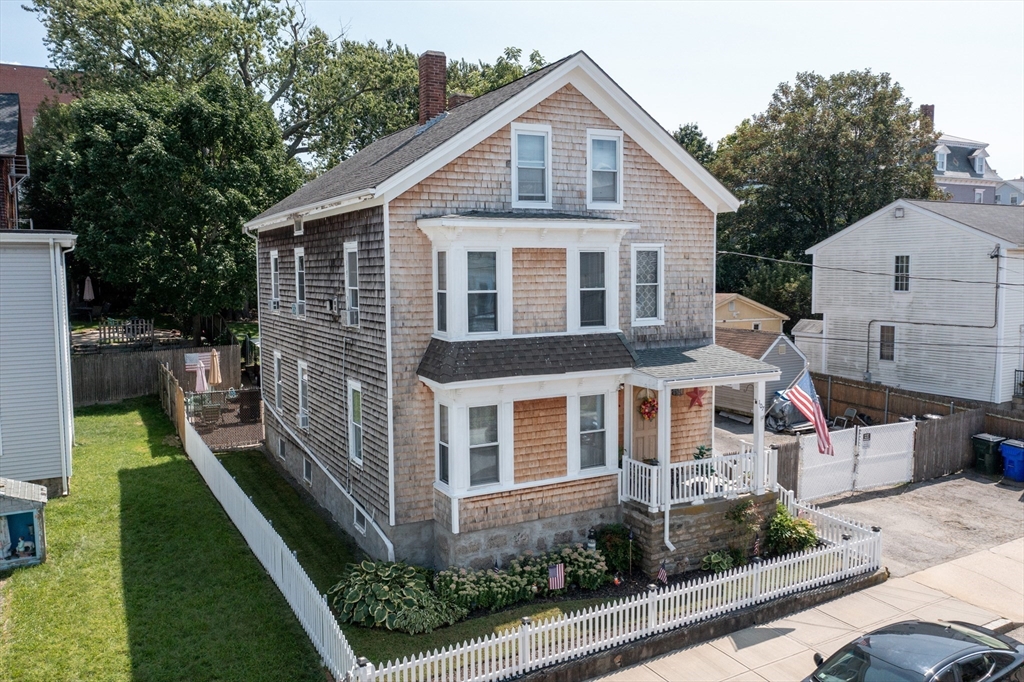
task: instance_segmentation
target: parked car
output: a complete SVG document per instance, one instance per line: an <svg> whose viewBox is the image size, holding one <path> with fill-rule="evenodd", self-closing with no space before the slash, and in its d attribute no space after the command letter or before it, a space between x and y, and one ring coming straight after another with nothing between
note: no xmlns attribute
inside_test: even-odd
<svg viewBox="0 0 1024 682"><path fill-rule="evenodd" d="M1006 636L984 628L957 621L938 623L915 621L903 621L868 633L845 646L825 661L817 652L813 658L819 667L803 682L1024 682L1024 644Z"/></svg>

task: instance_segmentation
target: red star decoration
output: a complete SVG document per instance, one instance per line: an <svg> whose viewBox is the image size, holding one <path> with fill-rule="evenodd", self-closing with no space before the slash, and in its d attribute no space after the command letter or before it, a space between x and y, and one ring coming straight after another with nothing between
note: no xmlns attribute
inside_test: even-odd
<svg viewBox="0 0 1024 682"><path fill-rule="evenodd" d="M691 408L695 405L703 407L702 399L707 392L705 389L697 388L692 388L684 394L690 398L689 408Z"/></svg>

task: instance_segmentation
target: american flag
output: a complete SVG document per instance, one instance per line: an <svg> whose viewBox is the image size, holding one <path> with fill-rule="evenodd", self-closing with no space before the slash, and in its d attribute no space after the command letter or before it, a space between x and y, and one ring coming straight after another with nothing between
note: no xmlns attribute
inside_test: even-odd
<svg viewBox="0 0 1024 682"><path fill-rule="evenodd" d="M549 566L549 590L555 590L564 589L565 580L564 573L564 566L563 562L558 564Z"/></svg>
<svg viewBox="0 0 1024 682"><path fill-rule="evenodd" d="M668 580L668 576L665 562L663 561L660 566L657 576L657 579L663 583L667 584Z"/></svg>
<svg viewBox="0 0 1024 682"><path fill-rule="evenodd" d="M834 452L826 420L809 374L805 370L794 386L785 392L785 397L813 424L817 437L818 450L820 454L834 455Z"/></svg>

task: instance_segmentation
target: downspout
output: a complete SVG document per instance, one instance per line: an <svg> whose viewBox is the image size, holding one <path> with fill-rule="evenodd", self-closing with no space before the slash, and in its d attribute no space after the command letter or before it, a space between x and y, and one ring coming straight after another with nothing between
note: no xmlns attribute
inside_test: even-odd
<svg viewBox="0 0 1024 682"><path fill-rule="evenodd" d="M990 325L972 325L925 322L915 322L899 320L879 319L872 319L867 323L866 346L866 358L865 381L870 381L871 337L871 327L875 322L906 325L976 329L996 329L1000 324L999 308L1002 267L1000 262L1001 248L998 243L988 257L996 260L996 272L994 306L994 322ZM996 367L1001 368L1001 354L996 352Z"/></svg>
<svg viewBox="0 0 1024 682"><path fill-rule="evenodd" d="M388 454L388 488L389 510L389 525L394 527L396 523L394 429L393 404L392 330L391 289L391 281L390 270L391 262L390 245L389 202L385 202L383 207L384 249L385 316L386 345L387 419Z"/></svg>
<svg viewBox="0 0 1024 682"><path fill-rule="evenodd" d="M54 347L58 376L57 387L59 408L58 412L61 449L60 462L62 486L62 495L66 496L69 492L69 462L70 446L68 442L66 404L64 365L61 351L63 344L60 333L62 328L60 311L57 290L57 263L58 253L55 240L51 237L48 242L51 273L51 292L55 348Z"/></svg>
<svg viewBox="0 0 1024 682"><path fill-rule="evenodd" d="M673 552L677 549L670 539L671 485L671 388L665 388L658 391L659 403L667 402L668 414L663 409L659 410L659 453L664 452L661 457L662 473L662 500L664 507L663 537L664 545ZM660 432L665 431L664 438Z"/></svg>

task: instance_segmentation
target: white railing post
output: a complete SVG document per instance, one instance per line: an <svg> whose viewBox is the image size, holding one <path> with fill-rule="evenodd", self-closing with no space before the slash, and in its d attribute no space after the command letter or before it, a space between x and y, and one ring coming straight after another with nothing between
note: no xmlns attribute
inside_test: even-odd
<svg viewBox="0 0 1024 682"><path fill-rule="evenodd" d="M763 495L765 491L766 465L766 455L764 447L753 451L754 470L753 475L754 480L753 482L754 494L759 495Z"/></svg>
<svg viewBox="0 0 1024 682"><path fill-rule="evenodd" d="M847 577L849 571L850 565L849 547L851 536L848 532L841 535L842 541L842 572L841 577L843 578Z"/></svg>
<svg viewBox="0 0 1024 682"><path fill-rule="evenodd" d="M519 627L518 658L517 674L522 674L526 672L530 669L531 657L531 644L530 640L532 625L532 619L528 616L523 616Z"/></svg>
<svg viewBox="0 0 1024 682"><path fill-rule="evenodd" d="M647 586L646 613L644 632L645 635L650 635L655 632L657 605L657 585L652 583Z"/></svg>
<svg viewBox="0 0 1024 682"><path fill-rule="evenodd" d="M375 672L374 665L365 657L359 657L356 661L355 676L356 682L371 682L375 676Z"/></svg>
<svg viewBox="0 0 1024 682"><path fill-rule="evenodd" d="M878 526L871 526L872 535L872 568L876 570L881 567L881 557L882 543L881 528Z"/></svg>
<svg viewBox="0 0 1024 682"><path fill-rule="evenodd" d="M768 488L773 491L778 491L778 477L777 473L778 465L778 451L777 446L771 446L767 449L768 455L768 470L767 474L768 478Z"/></svg>

